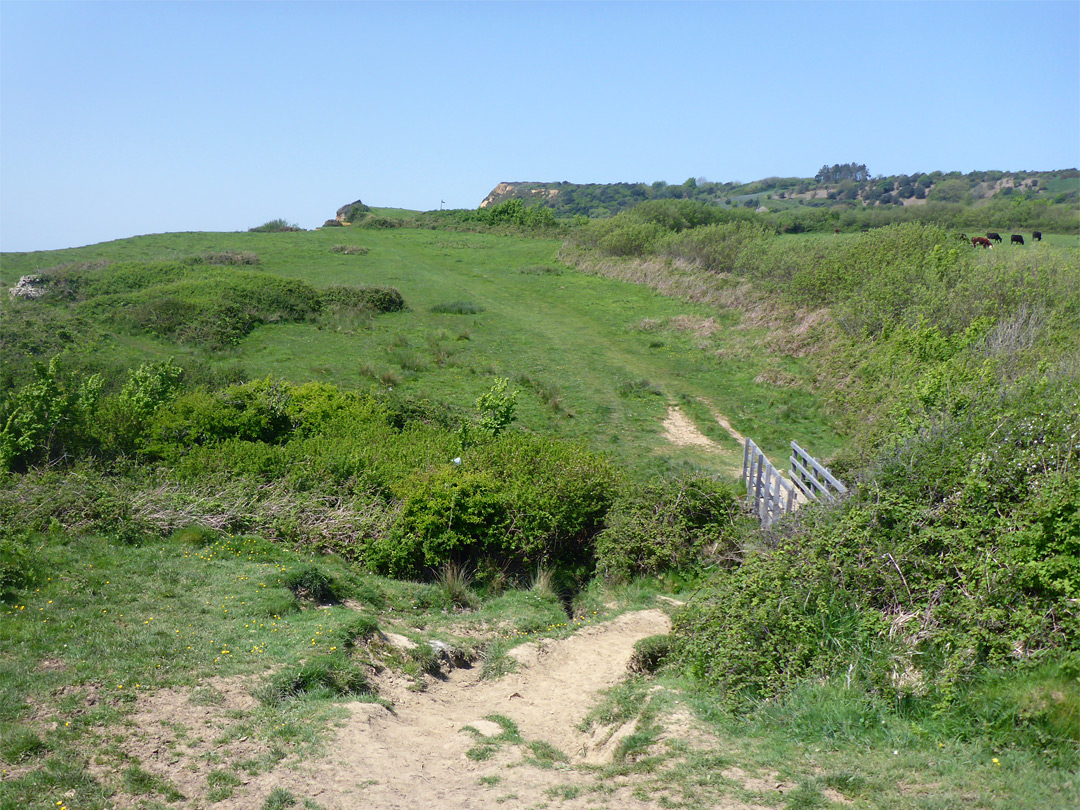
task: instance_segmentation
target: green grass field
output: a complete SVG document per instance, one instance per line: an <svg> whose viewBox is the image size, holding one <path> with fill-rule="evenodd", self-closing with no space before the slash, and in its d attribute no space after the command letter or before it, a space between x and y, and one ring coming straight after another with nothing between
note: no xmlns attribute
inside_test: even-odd
<svg viewBox="0 0 1080 810"><path fill-rule="evenodd" d="M261 271L323 287L336 284L392 286L402 291L408 310L362 319L323 317L319 322L264 324L233 349L209 355L148 336L117 333L94 349L102 359L127 365L188 354L221 368L240 366L252 377L282 377L294 382L320 380L359 390L386 389L467 410L496 377L506 377L519 392L519 425L528 430L577 439L606 452L643 476L690 468L726 475L741 462L741 448L711 416L718 412L783 464L791 439L827 457L841 442L809 389L809 370L797 358L769 356L758 347L765 330L739 327L739 315L662 297L644 287L575 273L554 260L560 243L554 240L412 229L374 230L331 228L313 232L269 234L170 234L142 237L74 250L4 256L3 284L38 269L71 262L178 259L210 251L246 251L259 255ZM675 445L664 438L662 425L670 405L678 405L722 451ZM783 385L754 381L764 370L782 369ZM363 256L334 253L335 245L358 245L369 249Z"/></svg>

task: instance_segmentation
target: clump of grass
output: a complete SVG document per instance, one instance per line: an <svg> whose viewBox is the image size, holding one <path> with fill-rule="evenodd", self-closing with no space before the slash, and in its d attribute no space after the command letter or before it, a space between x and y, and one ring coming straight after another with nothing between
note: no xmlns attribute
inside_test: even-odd
<svg viewBox="0 0 1080 810"><path fill-rule="evenodd" d="M367 616L360 615L354 617L336 631L340 646L346 651L356 646L359 642L366 641L379 634L379 627L375 620Z"/></svg>
<svg viewBox="0 0 1080 810"><path fill-rule="evenodd" d="M478 603L477 596L472 590L473 577L466 566L452 561L446 561L439 570L437 580L445 590L451 602L458 607L468 609L476 607Z"/></svg>
<svg viewBox="0 0 1080 810"><path fill-rule="evenodd" d="M186 797L174 786L165 780L144 770L137 765L132 765L123 772L123 781L125 789L134 795L155 794L162 794L168 802L183 801Z"/></svg>
<svg viewBox="0 0 1080 810"><path fill-rule="evenodd" d="M547 789L546 793L549 797L564 800L571 800L578 797L582 792L582 787L573 785L559 785Z"/></svg>
<svg viewBox="0 0 1080 810"><path fill-rule="evenodd" d="M307 564L288 574L282 584L295 595L297 599L321 603L327 603L339 601L332 578L316 566L312 564Z"/></svg>
<svg viewBox="0 0 1080 810"><path fill-rule="evenodd" d="M481 655L482 666L480 678L493 680L516 670L516 661L508 653L509 645L501 640L491 640L483 649Z"/></svg>
<svg viewBox="0 0 1080 810"><path fill-rule="evenodd" d="M263 805L262 810L286 810L296 805L297 801L296 797L289 790L282 788L276 788L269 795Z"/></svg>
<svg viewBox="0 0 1080 810"><path fill-rule="evenodd" d="M479 305L472 302L464 301L455 301L437 304L431 307L431 313L448 314L455 314L466 315L477 314L484 311L484 308Z"/></svg>
<svg viewBox="0 0 1080 810"><path fill-rule="evenodd" d="M242 265L256 265L260 264L260 258L257 254L247 251L226 251L222 252L205 252L185 260L189 264L205 264L231 266Z"/></svg>
<svg viewBox="0 0 1080 810"><path fill-rule="evenodd" d="M555 584L555 573L550 569L542 567L538 567L535 574L532 579L531 589L543 595L552 596L556 596L557 592Z"/></svg>
<svg viewBox="0 0 1080 810"><path fill-rule="evenodd" d="M641 379L632 381L625 381L620 384L618 388L619 395L626 398L644 398L650 396L661 396L663 392L657 385L646 379Z"/></svg>
<svg viewBox="0 0 1080 810"><path fill-rule="evenodd" d="M652 674L659 670L670 653L672 644L670 635L665 634L647 637L638 641L634 644L634 649L628 664L628 671L637 674Z"/></svg>
<svg viewBox="0 0 1080 810"><path fill-rule="evenodd" d="M277 674L266 684L257 690L255 696L266 705L274 705L303 696L311 696L332 698L350 696L373 695L373 690L361 665L341 655L316 656L298 667Z"/></svg>
<svg viewBox="0 0 1080 810"><path fill-rule="evenodd" d="M241 780L231 771L222 769L209 773L206 780L209 789L206 797L208 802L212 803L221 801L232 796L235 788L241 784Z"/></svg>
<svg viewBox="0 0 1080 810"><path fill-rule="evenodd" d="M353 245L335 245L331 248L331 252L346 255L364 255L369 252L369 248L363 246Z"/></svg>
<svg viewBox="0 0 1080 810"><path fill-rule="evenodd" d="M555 383L536 379L527 374L517 374L514 379L517 383L533 391L539 400L550 408L554 413L559 413L562 408L560 387Z"/></svg>
<svg viewBox="0 0 1080 810"><path fill-rule="evenodd" d="M530 741L526 745L530 755L525 758L527 762L538 767L551 769L558 763L567 763L569 759L566 754L554 746L544 741Z"/></svg>
<svg viewBox="0 0 1080 810"><path fill-rule="evenodd" d="M24 728L9 727L4 729L3 741L0 745L0 757L4 762L15 763L43 754L48 751L48 746L31 730Z"/></svg>
<svg viewBox="0 0 1080 810"><path fill-rule="evenodd" d="M220 531L204 526L196 524L178 529L171 534L170 541L194 548L202 548L212 544L220 539L222 535Z"/></svg>
<svg viewBox="0 0 1080 810"><path fill-rule="evenodd" d="M421 372L425 371L428 365L425 359L417 352L403 349L394 351L391 355L391 360L404 371Z"/></svg>
<svg viewBox="0 0 1080 810"><path fill-rule="evenodd" d="M531 265L519 268L519 273L529 275L562 275L562 269L558 267L550 265Z"/></svg>

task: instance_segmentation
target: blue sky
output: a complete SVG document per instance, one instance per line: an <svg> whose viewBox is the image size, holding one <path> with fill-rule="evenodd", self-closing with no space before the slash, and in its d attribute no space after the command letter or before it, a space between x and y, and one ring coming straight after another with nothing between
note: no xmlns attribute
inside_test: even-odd
<svg viewBox="0 0 1080 810"><path fill-rule="evenodd" d="M474 208L499 181L680 182L691 176L720 181L749 181L772 175L812 176L823 163L864 162L873 174L985 169L1046 170L1080 166L1080 2L985 2L409 3L24 2L0 0L0 250L21 251L77 246L144 233L199 230L237 231L281 217L311 229L348 201L413 209Z"/></svg>

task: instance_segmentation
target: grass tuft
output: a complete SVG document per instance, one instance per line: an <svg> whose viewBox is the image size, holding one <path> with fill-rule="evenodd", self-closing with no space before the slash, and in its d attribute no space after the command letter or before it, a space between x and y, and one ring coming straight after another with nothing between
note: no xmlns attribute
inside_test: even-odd
<svg viewBox="0 0 1080 810"><path fill-rule="evenodd" d="M450 302L440 303L431 307L431 312L439 314L451 314L466 315L477 314L484 311L484 308L472 302L464 301L454 301Z"/></svg>

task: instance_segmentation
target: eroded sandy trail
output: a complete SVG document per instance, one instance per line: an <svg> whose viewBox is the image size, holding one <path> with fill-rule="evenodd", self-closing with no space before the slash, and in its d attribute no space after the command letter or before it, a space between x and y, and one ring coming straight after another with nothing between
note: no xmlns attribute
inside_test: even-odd
<svg viewBox="0 0 1080 810"><path fill-rule="evenodd" d="M325 758L300 764L294 771L276 770L253 779L239 796L215 806L223 808L259 808L274 788L286 787L298 796L311 797L327 810L362 807L374 810L390 810L438 807L447 810L488 808L504 802L516 808L551 801L551 788L596 785L594 777L570 768L506 767L522 758L520 746L504 746L490 759L478 762L465 755L476 744L466 725L492 737L501 729L483 718L496 713L513 720L525 741L542 741L559 749L575 763L599 758L603 741L576 729L601 692L623 680L635 641L670 629L668 616L656 609L626 613L605 624L590 626L563 640L548 639L514 649L519 671L493 681L479 680L479 668L455 670L422 693L408 691L406 679L393 679L380 683L380 693L394 702L394 711L375 704L351 704L349 719L338 730ZM631 809L654 806L632 797L629 786L617 786L600 801L607 806ZM560 807L596 806L599 797L586 791L577 797L560 800Z"/></svg>

